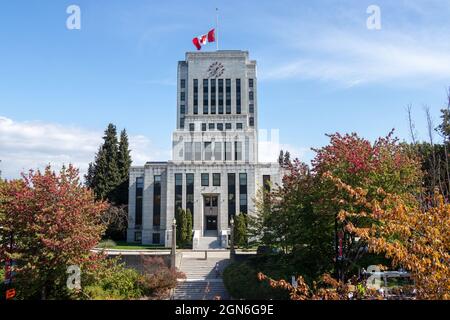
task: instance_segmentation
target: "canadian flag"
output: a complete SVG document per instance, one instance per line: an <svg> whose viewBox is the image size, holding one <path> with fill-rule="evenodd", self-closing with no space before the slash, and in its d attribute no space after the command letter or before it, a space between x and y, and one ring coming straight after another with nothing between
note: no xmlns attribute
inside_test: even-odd
<svg viewBox="0 0 450 320"><path fill-rule="evenodd" d="M208 43L215 42L215 29L210 30L207 34L197 37L193 39L193 43L197 49L197 50L201 50L201 47L207 44Z"/></svg>

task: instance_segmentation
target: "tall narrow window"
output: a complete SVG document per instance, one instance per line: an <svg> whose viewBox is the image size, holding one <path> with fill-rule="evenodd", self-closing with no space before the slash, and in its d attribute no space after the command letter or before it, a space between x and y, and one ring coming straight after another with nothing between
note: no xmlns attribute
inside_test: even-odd
<svg viewBox="0 0 450 320"><path fill-rule="evenodd" d="M195 161L201 161L202 159L201 148L201 144L203 143L199 142L195 142L194 144L195 152Z"/></svg>
<svg viewBox="0 0 450 320"><path fill-rule="evenodd" d="M225 142L225 161L231 161L232 159L232 143L230 142Z"/></svg>
<svg viewBox="0 0 450 320"><path fill-rule="evenodd" d="M180 94L180 100L181 102L185 102L185 93L183 90Z"/></svg>
<svg viewBox="0 0 450 320"><path fill-rule="evenodd" d="M182 185L183 175L181 174L175 174L175 211L176 211L180 208L182 208L182 199L183 201L182 194Z"/></svg>
<svg viewBox="0 0 450 320"><path fill-rule="evenodd" d="M270 186L271 176L269 175L263 175L263 185L264 189L266 192L270 192L271 188Z"/></svg>
<svg viewBox="0 0 450 320"><path fill-rule="evenodd" d="M185 89L186 81L185 79L181 79L180 83L180 87L181 89Z"/></svg>
<svg viewBox="0 0 450 320"><path fill-rule="evenodd" d="M192 161L193 159L193 153L192 146L192 142L185 142L184 146L185 152L185 161Z"/></svg>
<svg viewBox="0 0 450 320"><path fill-rule="evenodd" d="M253 89L254 85L254 80L253 79L249 79L249 88L252 89Z"/></svg>
<svg viewBox="0 0 450 320"><path fill-rule="evenodd" d="M236 141L235 144L235 160L238 161L242 161L242 142Z"/></svg>
<svg viewBox="0 0 450 320"><path fill-rule="evenodd" d="M219 98L218 112L219 114L223 114L224 112L224 86L223 79L219 79L218 82L218 92Z"/></svg>
<svg viewBox="0 0 450 320"><path fill-rule="evenodd" d="M216 161L222 161L222 142L215 142L214 151L215 162Z"/></svg>
<svg viewBox="0 0 450 320"><path fill-rule="evenodd" d="M226 114L231 114L231 79L226 79Z"/></svg>
<svg viewBox="0 0 450 320"><path fill-rule="evenodd" d="M185 116L183 115L181 116L180 117L180 128L183 129L184 129L185 125Z"/></svg>
<svg viewBox="0 0 450 320"><path fill-rule="evenodd" d="M154 185L153 206L153 226L158 227L160 226L161 222L161 175L155 175L154 178Z"/></svg>
<svg viewBox="0 0 450 320"><path fill-rule="evenodd" d="M189 131L193 132L194 130L195 132L195 124L194 123L190 123L189 126Z"/></svg>
<svg viewBox="0 0 450 320"><path fill-rule="evenodd" d="M254 127L254 117L250 117L249 120L249 126Z"/></svg>
<svg viewBox="0 0 450 320"><path fill-rule="evenodd" d="M208 114L209 112L209 92L208 79L204 79L203 82L203 114Z"/></svg>
<svg viewBox="0 0 450 320"><path fill-rule="evenodd" d="M233 173L228 173L228 218L230 223L231 218L235 216L236 210L236 175Z"/></svg>
<svg viewBox="0 0 450 320"><path fill-rule="evenodd" d="M216 114L216 79L212 79L210 80L211 84L211 114Z"/></svg>
<svg viewBox="0 0 450 320"><path fill-rule="evenodd" d="M205 142L204 145L204 160L207 161L211 161L212 159L212 143L210 142Z"/></svg>
<svg viewBox="0 0 450 320"><path fill-rule="evenodd" d="M236 112L237 114L241 114L241 81L240 79L236 79Z"/></svg>
<svg viewBox="0 0 450 320"><path fill-rule="evenodd" d="M248 210L247 188L247 175L246 173L243 173L239 174L239 183L240 203L240 212L246 214Z"/></svg>
<svg viewBox="0 0 450 320"><path fill-rule="evenodd" d="M135 228L141 228L142 226L143 205L143 195L144 183L144 179L143 177L140 177L136 178L136 195L135 222Z"/></svg>
<svg viewBox="0 0 450 320"><path fill-rule="evenodd" d="M198 79L194 79L193 82L193 112L194 114L198 114Z"/></svg>
<svg viewBox="0 0 450 320"><path fill-rule="evenodd" d="M193 218L194 214L194 174L190 173L189 173L187 174L186 175L186 209L189 209L192 215Z"/></svg>

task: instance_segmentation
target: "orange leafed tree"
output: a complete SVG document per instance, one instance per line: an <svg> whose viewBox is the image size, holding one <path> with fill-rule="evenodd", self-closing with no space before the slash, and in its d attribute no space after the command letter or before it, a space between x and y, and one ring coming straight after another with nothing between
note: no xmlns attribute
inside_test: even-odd
<svg viewBox="0 0 450 320"><path fill-rule="evenodd" d="M450 300L450 204L444 202L444 198L440 194L435 194L434 205L422 210L418 203L409 201L400 196L386 193L382 189L378 190L379 198L367 200L367 191L361 188L354 188L344 183L338 178L333 177L330 173L326 173L324 177L331 180L345 195L339 201L348 208L355 208L340 211L338 218L343 225L346 232L350 233L367 246L370 252L384 255L391 260L392 266L385 267L401 267L408 271L411 275L418 299L442 300ZM290 291L292 300L320 299L335 300L349 299L349 297L365 299L370 298L380 298L379 294L373 290L369 290L361 283L355 286L335 279L327 274L323 275L320 288L315 282L311 288L305 283L302 277L298 278L296 287L284 280L277 281L261 273L257 277L262 281L268 281L273 288L283 288ZM364 218L367 222L363 226L352 223Z"/></svg>
<svg viewBox="0 0 450 320"><path fill-rule="evenodd" d="M343 209L339 214L339 220L344 224L346 231L358 237L367 244L369 251L376 253L381 253L390 258L394 267L401 267L409 271L415 283L418 299L450 299L450 204L444 202L444 198L440 194L435 195L434 206L424 209L417 205L412 205L399 196L385 193L382 189L378 190L381 200L366 200L366 192L362 189L356 189L344 184L341 180L328 175L335 183L338 188L346 192L349 197L343 201L355 204L354 208L365 208L353 211ZM364 227L354 225L352 221L354 217L366 217L373 223Z"/></svg>

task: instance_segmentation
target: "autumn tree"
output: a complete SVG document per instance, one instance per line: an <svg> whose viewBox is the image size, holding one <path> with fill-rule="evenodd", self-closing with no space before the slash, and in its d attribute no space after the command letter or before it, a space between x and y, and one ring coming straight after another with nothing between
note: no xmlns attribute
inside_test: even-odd
<svg viewBox="0 0 450 320"><path fill-rule="evenodd" d="M343 198L342 201L352 205L339 213L339 220L343 225L346 231L359 239L358 241L366 243L369 251L379 254L383 254L392 261L392 267L400 267L410 272L417 291L417 297L421 299L450 299L450 204L446 203L441 195L435 194L435 205L425 210L417 204L412 204L401 196L387 193L383 189L378 189L379 199L371 199L367 197L367 190L352 187L335 178L330 173L329 178L336 184L339 189L344 191L348 196ZM364 226L359 226L354 223L354 217L362 217L372 222Z"/></svg>
<svg viewBox="0 0 450 320"><path fill-rule="evenodd" d="M324 178L324 174L329 173L355 188L365 188L370 199L378 198L377 190L381 188L402 197L407 201L416 202L415 198L410 195L420 195L422 176L419 159L391 135L378 139L373 143L354 134L341 135L337 134L330 135L330 145L315 150L317 154L312 163L312 169L297 160L289 165L282 185L273 189L270 194L270 201L265 201L266 197L258 197L257 201L258 215L255 223L251 223L262 243L282 248L286 254L291 256L291 263L297 266L299 274L303 274L309 284L315 278L327 272L334 272L337 278L344 281L353 272L361 267L360 262L367 252L365 243L355 241L354 236L348 233L338 219L338 213L348 205L339 201L343 193L330 181ZM368 223L364 217L355 217L354 221L356 225L362 226Z"/></svg>
<svg viewBox="0 0 450 320"><path fill-rule="evenodd" d="M17 264L15 280L19 298L61 298L68 297L69 293L66 288L67 268L72 265L82 266L92 260L91 249L97 245L105 228L101 220L102 213L108 208L106 203L96 200L92 192L81 185L78 176L78 170L70 166L61 170L59 174L53 172L49 166L43 171L31 171L19 180L11 181L2 184L0 188L0 227L0 264L7 258L14 260ZM12 236L13 246L8 245Z"/></svg>

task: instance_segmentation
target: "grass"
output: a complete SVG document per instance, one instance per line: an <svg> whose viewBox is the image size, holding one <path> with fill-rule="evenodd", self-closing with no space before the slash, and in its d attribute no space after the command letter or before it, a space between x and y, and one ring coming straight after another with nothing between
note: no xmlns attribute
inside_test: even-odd
<svg viewBox="0 0 450 320"><path fill-rule="evenodd" d="M163 246L159 245L141 245L133 243L129 243L122 241L103 240L105 241L100 242L98 246L96 247L104 249L126 250L157 250L168 249Z"/></svg>

